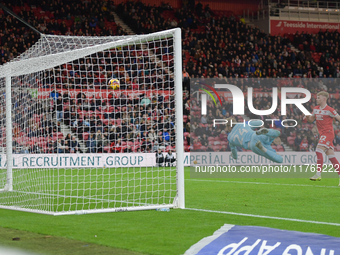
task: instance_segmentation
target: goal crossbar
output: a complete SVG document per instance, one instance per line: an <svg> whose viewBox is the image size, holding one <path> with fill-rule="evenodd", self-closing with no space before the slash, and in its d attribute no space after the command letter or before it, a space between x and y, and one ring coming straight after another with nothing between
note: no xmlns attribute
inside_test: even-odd
<svg viewBox="0 0 340 255"><path fill-rule="evenodd" d="M154 40L159 40L173 36L173 35L177 29L173 29L165 31L157 32L152 34L144 35L138 35L126 36L122 39L118 36L106 37L102 38L94 37L87 38L83 37L46 35L42 35L42 38L35 44L45 44L46 50L51 52L46 55L40 56L36 56L31 52L24 53L14 60L1 66L0 67L0 77L17 76L33 73L52 68L61 64L69 62L82 57L88 55L111 48L128 46L136 42L136 41L141 44ZM88 46L78 49L70 49L64 52L53 52L49 43L49 38L54 38L63 39L67 41L72 39L101 40L108 40L108 42L98 45ZM53 54L53 61L50 60ZM34 49L37 46L33 46Z"/></svg>

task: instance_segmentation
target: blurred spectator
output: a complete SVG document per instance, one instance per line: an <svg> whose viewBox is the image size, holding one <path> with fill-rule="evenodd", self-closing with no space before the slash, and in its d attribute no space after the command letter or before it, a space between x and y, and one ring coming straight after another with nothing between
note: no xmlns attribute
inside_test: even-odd
<svg viewBox="0 0 340 255"><path fill-rule="evenodd" d="M58 153L67 153L69 148L69 147L65 142L64 140L60 139L58 139L57 142Z"/></svg>
<svg viewBox="0 0 340 255"><path fill-rule="evenodd" d="M130 153L133 152L130 146L126 146L128 147L124 149L125 154L126 153Z"/></svg>
<svg viewBox="0 0 340 255"><path fill-rule="evenodd" d="M306 136L305 135L301 142L299 146L301 152L302 151L308 151L309 149L308 141Z"/></svg>
<svg viewBox="0 0 340 255"><path fill-rule="evenodd" d="M103 136L101 130L98 130L96 134L96 152L98 153L102 153L103 151Z"/></svg>
<svg viewBox="0 0 340 255"><path fill-rule="evenodd" d="M70 152L73 153L78 153L80 149L80 147L78 141L76 141L76 137L72 136L72 140L70 142Z"/></svg>
<svg viewBox="0 0 340 255"><path fill-rule="evenodd" d="M89 138L86 142L87 150L88 153L95 153L96 151L96 140L94 136L95 135L91 133Z"/></svg>
<svg viewBox="0 0 340 255"><path fill-rule="evenodd" d="M170 140L170 135L167 129L164 129L164 131L162 135L163 139L165 142L169 142Z"/></svg>
<svg viewBox="0 0 340 255"><path fill-rule="evenodd" d="M163 166L164 160L164 156L162 152L161 153L161 149L158 149L158 152L156 152L156 162L157 166Z"/></svg>
<svg viewBox="0 0 340 255"><path fill-rule="evenodd" d="M141 105L147 106L148 105L151 103L151 100L147 97L145 95L141 101Z"/></svg>
<svg viewBox="0 0 340 255"><path fill-rule="evenodd" d="M208 139L206 134L203 134L203 135L200 140L200 141L202 145L203 146L207 147L208 145Z"/></svg>
<svg viewBox="0 0 340 255"><path fill-rule="evenodd" d="M336 145L340 145L340 133L339 131L336 135L335 140Z"/></svg>
<svg viewBox="0 0 340 255"><path fill-rule="evenodd" d="M226 130L222 130L220 136L219 134L219 139L220 141L224 141L227 142L228 141L227 137L228 139L228 136L225 131Z"/></svg>
<svg viewBox="0 0 340 255"><path fill-rule="evenodd" d="M169 150L165 157L165 162L166 166L173 166L173 165L176 160L174 154L173 155L171 150Z"/></svg>
<svg viewBox="0 0 340 255"><path fill-rule="evenodd" d="M206 151L209 152L213 152L214 151L211 145L208 145L208 147Z"/></svg>

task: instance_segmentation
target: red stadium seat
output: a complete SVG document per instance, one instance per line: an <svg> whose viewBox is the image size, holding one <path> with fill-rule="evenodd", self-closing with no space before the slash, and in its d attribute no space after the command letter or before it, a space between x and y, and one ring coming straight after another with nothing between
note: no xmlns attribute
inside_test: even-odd
<svg viewBox="0 0 340 255"><path fill-rule="evenodd" d="M48 140L46 138L42 136L43 137L38 137L38 141L40 142L44 142Z"/></svg>
<svg viewBox="0 0 340 255"><path fill-rule="evenodd" d="M203 146L202 147L201 145L200 150L206 151L207 149L207 147Z"/></svg>
<svg viewBox="0 0 340 255"><path fill-rule="evenodd" d="M89 136L89 133L88 132L84 132L83 135L83 140L88 140Z"/></svg>
<svg viewBox="0 0 340 255"><path fill-rule="evenodd" d="M115 125L118 126L121 124L121 119L116 119L115 121Z"/></svg>
<svg viewBox="0 0 340 255"><path fill-rule="evenodd" d="M47 142L45 141L40 141L37 143L39 146L40 147L46 147L47 146Z"/></svg>
<svg viewBox="0 0 340 255"><path fill-rule="evenodd" d="M136 152L139 147L137 146L132 146L131 148L132 152Z"/></svg>
<svg viewBox="0 0 340 255"><path fill-rule="evenodd" d="M35 143L39 142L38 141L38 138L36 137L31 137L30 140L31 141Z"/></svg>
<svg viewBox="0 0 340 255"><path fill-rule="evenodd" d="M277 145L277 151L280 152L284 152L285 151L283 146L281 145Z"/></svg>
<svg viewBox="0 0 340 255"><path fill-rule="evenodd" d="M22 141L24 145L25 143L25 145L29 143L30 139L29 137L23 136L22 135L23 141Z"/></svg>
<svg viewBox="0 0 340 255"><path fill-rule="evenodd" d="M138 141L134 141L134 145L137 146L141 146L142 142Z"/></svg>
<svg viewBox="0 0 340 255"><path fill-rule="evenodd" d="M208 143L209 145L213 146L215 142L214 140L209 140Z"/></svg>
<svg viewBox="0 0 340 255"><path fill-rule="evenodd" d="M229 143L225 141L221 141L221 145L223 146L227 146L228 144Z"/></svg>
<svg viewBox="0 0 340 255"><path fill-rule="evenodd" d="M212 149L215 151L219 151L221 148L221 146L219 145L214 145L216 146L212 146Z"/></svg>
<svg viewBox="0 0 340 255"><path fill-rule="evenodd" d="M201 143L197 143L193 145L193 149L196 150L202 149L200 148L202 147Z"/></svg>
<svg viewBox="0 0 340 255"><path fill-rule="evenodd" d="M290 137L287 138L288 145L293 146L291 145L295 145L294 144L295 137L290 136Z"/></svg>
<svg viewBox="0 0 340 255"><path fill-rule="evenodd" d="M20 137L16 139L16 141L18 144L22 144L24 140L24 138L22 137Z"/></svg>
<svg viewBox="0 0 340 255"><path fill-rule="evenodd" d="M62 139L63 137L64 139L64 136L62 132L57 132L56 134L58 138Z"/></svg>

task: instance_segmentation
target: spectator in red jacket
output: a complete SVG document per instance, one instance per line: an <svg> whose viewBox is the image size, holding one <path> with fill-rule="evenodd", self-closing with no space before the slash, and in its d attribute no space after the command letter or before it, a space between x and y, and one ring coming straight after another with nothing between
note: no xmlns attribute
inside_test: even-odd
<svg viewBox="0 0 340 255"><path fill-rule="evenodd" d="M300 151L308 151L309 147L308 145L308 141L306 136L305 135L300 144Z"/></svg>

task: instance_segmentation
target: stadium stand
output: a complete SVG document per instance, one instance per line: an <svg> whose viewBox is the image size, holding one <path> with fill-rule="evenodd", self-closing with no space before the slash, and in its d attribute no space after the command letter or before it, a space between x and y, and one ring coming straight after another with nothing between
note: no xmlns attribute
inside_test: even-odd
<svg viewBox="0 0 340 255"><path fill-rule="evenodd" d="M216 129L211 128L211 118L226 117L232 115L232 104L224 101L218 110L213 104L208 105L208 115L206 119L191 119L199 110L200 102L190 96L189 79L206 78L233 79L244 92L247 86L253 86L255 92L268 92L272 89L268 86L258 85L257 78L286 78L284 86L306 86L313 94L326 88L334 96L329 103L336 109L340 109L339 96L340 87L329 78L329 84L320 83L317 78L340 77L338 46L338 33L325 31L314 35L306 34L271 36L258 29L242 23L232 12L212 11L208 8L197 5L194 12L185 7L176 10L166 4L157 7L144 5L142 1L136 2L129 1L115 6L112 1L89 2L73 1L65 5L59 1L31 1L30 5L19 1L5 1L6 6L43 33L70 35L121 35L128 34L122 27L116 24L110 12L115 11L126 24L137 34L154 32L179 26L182 28L183 49L184 125L184 151L190 151L191 142L194 150L221 151L229 150L226 130ZM150 152L163 145L165 150L174 149L175 143L175 131L171 125L163 125L159 115L174 108L170 104L163 107L158 104L163 98L151 97L151 103L146 109L140 108L139 113L149 112L154 118L153 124L138 122L138 116L128 116L138 124L138 129L129 127L117 108L118 100L120 105L140 105L140 101L133 102L126 98L111 98L104 102L79 94L75 97L66 94L60 95L56 92L51 95L50 105L44 105L36 98L32 98L17 109L14 118L20 119L25 114L25 120L22 125L14 125L15 142L21 150L16 153L28 151L32 153L47 152L56 152L56 148L63 147L66 153L78 150L71 146L72 138L75 134L86 144L87 150L82 152L121 152L134 151ZM0 65L10 61L29 48L38 40L39 36L9 15L0 10L0 20L4 25L0 30ZM314 150L319 136L313 124L309 124L302 120L299 112L290 108L287 117L297 119L299 126L294 132L288 132L277 122L274 127L282 132L281 141L275 141L272 147L279 151L284 151L283 143L296 150ZM89 86L105 89L106 80L101 78L99 73L90 80L87 66L92 63L85 62L72 65L70 69L79 71L73 88L80 88ZM173 88L172 77L164 70L158 69L152 74L153 86L146 89ZM41 88L62 88L70 85L65 82L71 76L70 72L60 73L55 78L56 84L47 79ZM122 88L129 89L138 89L137 82L140 77L132 75L130 82L123 79ZM270 96L264 96L256 101L255 107L262 110L272 101ZM73 132L67 139L60 131L60 121L69 126ZM51 116L62 111L64 117L57 122L53 121ZM96 114L96 110L102 107L107 107L107 113L102 115ZM336 150L340 150L340 132L335 141ZM313 98L306 108L311 111L316 104ZM42 109L39 114L33 114L28 105L34 109ZM281 120L284 118L277 112L270 116ZM302 146L299 136L308 138ZM152 138L155 132L161 134L157 140ZM307 82L302 77L315 78L315 80ZM152 66L149 55L143 55L147 59ZM339 123L335 123L336 129L339 129ZM168 56L167 62L173 60ZM169 135L170 140L163 139ZM246 113L251 117L247 108Z"/></svg>

